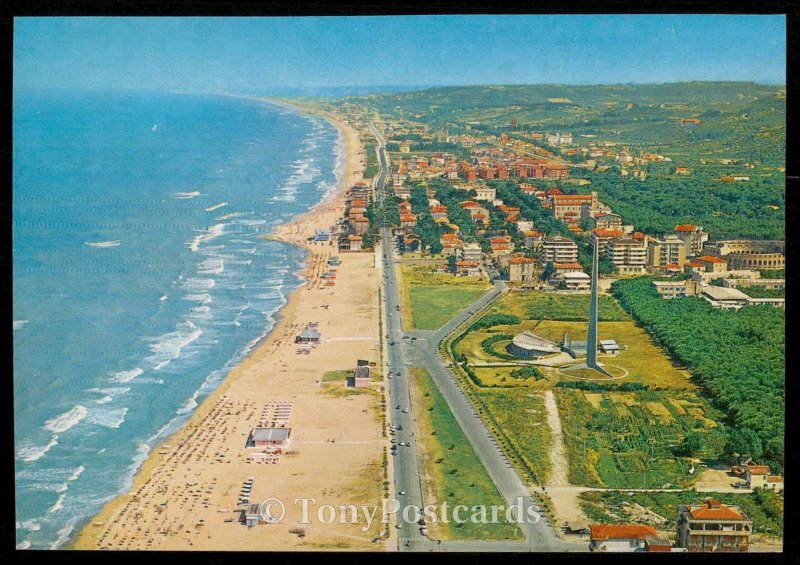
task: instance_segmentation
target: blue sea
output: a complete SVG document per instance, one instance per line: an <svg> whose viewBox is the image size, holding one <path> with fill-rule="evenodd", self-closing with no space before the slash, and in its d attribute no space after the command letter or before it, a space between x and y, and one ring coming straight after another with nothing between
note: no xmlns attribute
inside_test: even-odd
<svg viewBox="0 0 800 565"><path fill-rule="evenodd" d="M273 316L300 281L304 251L263 238L274 226L315 205L334 189L342 171L340 135L327 121L245 98L164 93L20 91L13 94L13 375L17 548L59 548L108 501L131 486L134 473L152 447L181 426L201 401L274 325Z"/></svg>

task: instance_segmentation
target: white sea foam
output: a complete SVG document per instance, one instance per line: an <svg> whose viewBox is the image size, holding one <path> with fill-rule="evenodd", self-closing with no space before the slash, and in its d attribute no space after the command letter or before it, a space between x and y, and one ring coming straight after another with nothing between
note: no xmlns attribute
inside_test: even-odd
<svg viewBox="0 0 800 565"><path fill-rule="evenodd" d="M192 191L194 192L180 192L174 193L172 197L174 198L181 199L190 199L201 195L201 193L197 191Z"/></svg>
<svg viewBox="0 0 800 565"><path fill-rule="evenodd" d="M211 257L201 262L198 266L198 274L204 275L221 274L224 270L224 260L220 258L216 257Z"/></svg>
<svg viewBox="0 0 800 565"><path fill-rule="evenodd" d="M121 382L123 383L128 382L141 375L145 372L141 367L137 367L131 370L118 372L112 375L112 380L116 382Z"/></svg>
<svg viewBox="0 0 800 565"><path fill-rule="evenodd" d="M102 395L106 395L115 396L129 392L131 390L130 387L110 387L108 388L94 388L86 389L86 392L90 392Z"/></svg>
<svg viewBox="0 0 800 565"><path fill-rule="evenodd" d="M176 331L170 332L155 339L150 345L150 349L153 354L146 359L148 362L153 364L154 370L160 370L172 361L180 356L181 352L185 347L198 339L204 332L196 326L191 321L187 321L178 325Z"/></svg>
<svg viewBox="0 0 800 565"><path fill-rule="evenodd" d="M13 331L17 331L21 329L27 324L30 322L27 320L14 320L13 323Z"/></svg>
<svg viewBox="0 0 800 565"><path fill-rule="evenodd" d="M94 409L87 414L86 422L112 429L119 428L125 420L125 416L128 411L127 407L110 409Z"/></svg>
<svg viewBox="0 0 800 565"><path fill-rule="evenodd" d="M116 247L121 245L121 240L114 240L112 241L90 242L84 242L85 245L96 248L105 248Z"/></svg>
<svg viewBox="0 0 800 565"><path fill-rule="evenodd" d="M218 209L228 205L228 202L221 202L221 203L211 206L205 209L206 212L211 212Z"/></svg>
<svg viewBox="0 0 800 565"><path fill-rule="evenodd" d="M78 479L81 474L85 471L85 467L81 464L70 476L67 481L74 481Z"/></svg>
<svg viewBox="0 0 800 565"><path fill-rule="evenodd" d="M63 501L66 495L66 492L63 492L58 498L55 503L48 511L48 513L53 513L58 511L59 510L63 509Z"/></svg>
<svg viewBox="0 0 800 565"><path fill-rule="evenodd" d="M188 294L182 297L183 300L200 302L204 304L208 304L213 302L212 296L207 293L194 293Z"/></svg>
<svg viewBox="0 0 800 565"><path fill-rule="evenodd" d="M16 529L24 529L31 532L35 532L41 530L41 525L34 519L24 521L16 523Z"/></svg>
<svg viewBox="0 0 800 565"><path fill-rule="evenodd" d="M214 279L189 278L184 281L182 285L183 288L190 291L199 291L208 290L215 287L216 283Z"/></svg>
<svg viewBox="0 0 800 565"><path fill-rule="evenodd" d="M109 402L113 401L113 397L109 396L105 396L95 401L97 405L98 404L105 404Z"/></svg>
<svg viewBox="0 0 800 565"><path fill-rule="evenodd" d="M77 405L68 411L60 415L45 422L44 428L57 434L62 433L68 430L85 418L89 411L83 405Z"/></svg>
<svg viewBox="0 0 800 565"><path fill-rule="evenodd" d="M23 540L23 541L19 543L14 547L18 550L25 550L31 547L31 542L27 540Z"/></svg>
<svg viewBox="0 0 800 565"><path fill-rule="evenodd" d="M251 213L239 212L230 212L232 213L225 214L216 218L216 221L224 221L233 218L249 215Z"/></svg>
<svg viewBox="0 0 800 565"><path fill-rule="evenodd" d="M57 532L58 538L51 544L50 549L56 550L64 543L69 539L69 536L73 530L77 517L75 517L68 522L64 527Z"/></svg>
<svg viewBox="0 0 800 565"><path fill-rule="evenodd" d="M29 446L21 447L17 452L18 457L27 462L32 462L38 460L43 456L53 447L58 444L58 435L52 437L50 441L44 446Z"/></svg>
<svg viewBox="0 0 800 565"><path fill-rule="evenodd" d="M159 301L166 301L168 298L169 297L165 294L159 298Z"/></svg>
<svg viewBox="0 0 800 565"><path fill-rule="evenodd" d="M192 252L197 252L201 243L211 240L223 234L225 227L229 224L222 223L214 225L203 231L201 235L196 236L189 244Z"/></svg>

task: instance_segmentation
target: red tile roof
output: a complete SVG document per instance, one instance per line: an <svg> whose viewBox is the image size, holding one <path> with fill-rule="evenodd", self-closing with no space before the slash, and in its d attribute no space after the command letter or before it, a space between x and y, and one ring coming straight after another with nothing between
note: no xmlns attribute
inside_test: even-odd
<svg viewBox="0 0 800 565"><path fill-rule="evenodd" d="M591 540L628 539L637 539L642 540L649 536L656 536L656 531L653 526L632 524L594 524L590 526L590 534Z"/></svg>
<svg viewBox="0 0 800 565"><path fill-rule="evenodd" d="M609 237L607 238L614 237L622 237L623 235L622 230L611 230L599 228L594 228L596 229L592 229L592 233L596 235L596 237L600 238Z"/></svg>
<svg viewBox="0 0 800 565"><path fill-rule="evenodd" d="M767 477L767 483L776 483L783 482L783 476L777 475L773 475L775 476L771 476Z"/></svg>
<svg viewBox="0 0 800 565"><path fill-rule="evenodd" d="M533 259L526 257L515 257L510 260L511 265L512 264L529 264L534 262Z"/></svg>
<svg viewBox="0 0 800 565"><path fill-rule="evenodd" d="M706 266L702 263L700 263L693 261L692 261L685 263L684 267L685 266L694 267L704 267Z"/></svg>
<svg viewBox="0 0 800 565"><path fill-rule="evenodd" d="M676 232L689 232L697 230L697 226L689 224L685 224L687 225L677 225L675 229Z"/></svg>
<svg viewBox="0 0 800 565"><path fill-rule="evenodd" d="M727 261L723 259L714 256L704 255L706 256L697 257L697 261L702 261L712 263L716 263L720 264L723 263L727 263Z"/></svg>
<svg viewBox="0 0 800 565"><path fill-rule="evenodd" d="M556 270L571 269L583 269L582 265L579 263L554 263L554 267Z"/></svg>
<svg viewBox="0 0 800 565"><path fill-rule="evenodd" d="M355 235L351 235L347 237L351 241L361 241L363 238L361 236Z"/></svg>
<svg viewBox="0 0 800 565"><path fill-rule="evenodd" d="M756 475L770 475L770 467L766 465L749 465L747 467L750 473Z"/></svg>
<svg viewBox="0 0 800 565"><path fill-rule="evenodd" d="M725 505L714 499L709 499L698 508L690 507L691 518L705 520L740 520L744 518L742 514Z"/></svg>

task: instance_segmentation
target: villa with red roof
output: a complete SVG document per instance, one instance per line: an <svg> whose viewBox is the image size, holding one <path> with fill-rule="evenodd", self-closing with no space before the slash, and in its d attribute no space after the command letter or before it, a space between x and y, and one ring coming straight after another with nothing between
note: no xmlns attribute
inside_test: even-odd
<svg viewBox="0 0 800 565"><path fill-rule="evenodd" d="M724 504L717 500L710 498L698 505L682 504L678 506L677 529L677 538L676 545L686 549L690 552L747 552L753 524L739 506L729 505Z"/></svg>

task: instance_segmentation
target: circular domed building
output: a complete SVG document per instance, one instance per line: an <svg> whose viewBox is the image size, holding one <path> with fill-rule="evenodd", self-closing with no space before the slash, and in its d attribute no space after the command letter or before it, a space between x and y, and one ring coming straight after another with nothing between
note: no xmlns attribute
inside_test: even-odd
<svg viewBox="0 0 800 565"><path fill-rule="evenodd" d="M559 345L553 342L535 334L530 331L525 331L513 337L512 343L508 345L507 350L509 353L517 357L524 358L539 357L555 353L559 353L561 349Z"/></svg>

